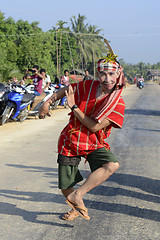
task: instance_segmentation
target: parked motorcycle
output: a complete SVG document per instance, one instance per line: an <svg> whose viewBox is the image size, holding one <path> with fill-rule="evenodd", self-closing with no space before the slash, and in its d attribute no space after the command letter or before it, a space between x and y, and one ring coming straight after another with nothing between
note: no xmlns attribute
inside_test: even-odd
<svg viewBox="0 0 160 240"><path fill-rule="evenodd" d="M32 104L31 105L30 111L29 112L29 116L39 116L39 110L41 106L42 106L44 102L48 100L52 95L54 91L55 90L51 89L47 91L48 93L47 95L45 92L41 93L41 95L40 96L36 96ZM26 89L28 93L34 93L34 85L30 84L29 84L25 86L25 90Z"/></svg>
<svg viewBox="0 0 160 240"><path fill-rule="evenodd" d="M51 104L52 111L53 110L57 109L58 104L60 106L64 106L64 108L67 108L68 104L67 103L67 99L65 95L63 98L56 101ZM58 84L50 84L49 89L52 89L53 93L64 87L64 85Z"/></svg>
<svg viewBox="0 0 160 240"><path fill-rule="evenodd" d="M8 94L6 88L4 84L0 83L0 119L1 117L1 116L5 108L7 100L9 99L7 98Z"/></svg>
<svg viewBox="0 0 160 240"><path fill-rule="evenodd" d="M0 125L2 125L8 121L10 119L17 121L23 122L27 117L29 113L30 106L33 101L35 97L35 95L31 93L28 93L22 86L18 85L14 85L10 86L10 91L8 94L8 99L0 120Z"/></svg>

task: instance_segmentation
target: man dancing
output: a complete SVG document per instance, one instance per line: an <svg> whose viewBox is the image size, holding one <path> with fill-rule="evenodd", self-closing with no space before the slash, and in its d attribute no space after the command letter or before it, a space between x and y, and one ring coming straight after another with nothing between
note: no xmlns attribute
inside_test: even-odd
<svg viewBox="0 0 160 240"><path fill-rule="evenodd" d="M82 198L88 192L109 178L119 167L119 162L111 151L108 143L104 140L110 135L112 127L121 128L123 123L125 105L121 95L124 84L124 76L121 67L114 54L110 53L104 58L99 60L97 66L97 70L99 81L88 80L75 83L56 92L42 107L40 111L40 115L43 116L47 113L49 105L54 101L66 95L68 104L71 110L69 122L61 133L58 142L58 159L59 187L66 198L66 202L72 209L63 216L63 219L70 221L80 216L87 220L90 219L87 209ZM72 188L83 179L78 168L78 165L82 156L85 157L89 164L91 171L91 173L83 184L76 189Z"/></svg>

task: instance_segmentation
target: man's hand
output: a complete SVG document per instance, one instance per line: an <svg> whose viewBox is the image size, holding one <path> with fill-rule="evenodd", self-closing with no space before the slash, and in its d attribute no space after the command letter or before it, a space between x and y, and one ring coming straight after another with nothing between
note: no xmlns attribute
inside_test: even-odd
<svg viewBox="0 0 160 240"><path fill-rule="evenodd" d="M39 117L43 119L45 116L46 115L48 114L50 105L49 101L45 101L47 102L43 102L45 103L40 107L39 112Z"/></svg>
<svg viewBox="0 0 160 240"><path fill-rule="evenodd" d="M67 102L69 107L72 108L73 104L74 106L75 104L74 92L72 86L70 85L67 92L67 90L65 90L65 93L67 98Z"/></svg>

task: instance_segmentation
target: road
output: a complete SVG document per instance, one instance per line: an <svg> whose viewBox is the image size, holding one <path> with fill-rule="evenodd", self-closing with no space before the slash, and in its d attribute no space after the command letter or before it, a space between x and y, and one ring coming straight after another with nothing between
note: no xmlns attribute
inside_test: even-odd
<svg viewBox="0 0 160 240"><path fill-rule="evenodd" d="M52 112L53 117L42 120L30 118L22 123L8 123L0 127L0 200L0 240L79 240L83 239L88 240L160 240L160 127L160 85L152 83L147 83L144 89L140 90L135 86L131 86L125 89L123 93L123 97L126 103L125 121L121 130L114 129L108 140L112 150L118 158L120 162L120 168L111 178L100 186L94 189L84 196L84 200L89 212L91 220L87 221L79 217L75 221L67 222L61 219L62 214L69 210L64 198L57 186L57 165L56 161L57 151L57 139L61 130L68 120L68 110L63 109L59 109ZM85 179L89 173L89 166L82 161L79 167Z"/></svg>

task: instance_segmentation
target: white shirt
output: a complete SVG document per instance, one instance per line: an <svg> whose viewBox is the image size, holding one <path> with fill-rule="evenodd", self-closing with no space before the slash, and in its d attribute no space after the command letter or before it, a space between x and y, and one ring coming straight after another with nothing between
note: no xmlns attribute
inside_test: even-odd
<svg viewBox="0 0 160 240"><path fill-rule="evenodd" d="M48 83L51 83L51 80L49 74L48 76L47 74L45 80L44 78L42 84L42 88L43 90ZM46 91L47 89L48 88L45 89Z"/></svg>

